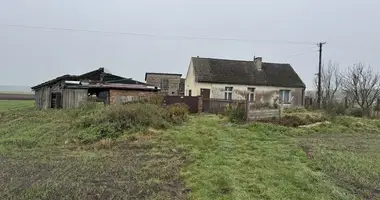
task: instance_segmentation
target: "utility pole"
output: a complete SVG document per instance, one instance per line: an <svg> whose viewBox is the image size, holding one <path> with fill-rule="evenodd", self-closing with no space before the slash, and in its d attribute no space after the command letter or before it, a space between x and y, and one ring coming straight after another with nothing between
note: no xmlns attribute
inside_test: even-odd
<svg viewBox="0 0 380 200"><path fill-rule="evenodd" d="M318 81L318 97L317 101L318 105L318 108L322 108L321 107L322 91L321 86L322 67L322 48L324 44L327 44L324 42L320 42L319 44L318 42L319 50L319 64Z"/></svg>

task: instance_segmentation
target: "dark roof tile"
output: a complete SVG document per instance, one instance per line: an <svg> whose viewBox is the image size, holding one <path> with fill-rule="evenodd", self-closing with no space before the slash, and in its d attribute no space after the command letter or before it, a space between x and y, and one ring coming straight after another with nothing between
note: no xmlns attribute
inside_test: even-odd
<svg viewBox="0 0 380 200"><path fill-rule="evenodd" d="M254 65L253 61L226 60L224 59L207 58L193 57L192 62L194 67L196 79L199 82L220 83L227 84L250 85L276 86L279 87L305 87L305 85L301 79L291 66L290 64L274 63L270 63L262 62L262 70L257 70Z"/></svg>

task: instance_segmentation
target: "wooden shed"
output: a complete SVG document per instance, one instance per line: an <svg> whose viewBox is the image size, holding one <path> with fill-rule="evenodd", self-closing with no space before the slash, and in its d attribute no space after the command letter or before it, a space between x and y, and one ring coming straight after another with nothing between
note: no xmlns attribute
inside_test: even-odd
<svg viewBox="0 0 380 200"><path fill-rule="evenodd" d="M97 101L101 101L105 104L117 104L117 100L124 96L131 96L135 95L139 96L146 95L159 91L159 88L145 84L145 83L134 80L130 78L126 78L105 72L104 68L101 68L78 76L74 75L64 75L45 82L31 88L35 91L35 103L36 107L41 109L56 108L75 108L81 105L81 103L86 102L91 98L95 98Z"/></svg>

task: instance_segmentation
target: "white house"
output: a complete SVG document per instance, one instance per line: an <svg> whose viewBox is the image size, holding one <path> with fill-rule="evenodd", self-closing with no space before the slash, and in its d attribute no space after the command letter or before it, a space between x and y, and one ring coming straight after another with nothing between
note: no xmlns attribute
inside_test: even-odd
<svg viewBox="0 0 380 200"><path fill-rule="evenodd" d="M248 94L249 100L256 103L265 103L274 104L278 99L289 106L302 106L304 101L305 84L294 70L290 64L262 62L262 58L258 57L251 61L231 60L211 58L192 57L188 69L185 82L185 96L197 96L202 95L204 99L210 98L232 100L244 100Z"/></svg>

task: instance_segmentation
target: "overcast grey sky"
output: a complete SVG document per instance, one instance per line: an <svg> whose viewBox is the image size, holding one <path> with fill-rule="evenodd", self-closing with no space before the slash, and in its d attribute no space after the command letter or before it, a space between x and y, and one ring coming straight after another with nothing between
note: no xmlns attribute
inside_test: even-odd
<svg viewBox="0 0 380 200"><path fill-rule="evenodd" d="M326 41L323 57L326 62L330 59L340 62L340 67L345 68L350 64L361 61L375 68L380 68L380 27L380 14L378 10L380 3L374 0L355 1L351 0L237 0L233 1L221 0L115 0L111 1L97 0L0 0L0 24L7 24L93 30L113 32L125 32L164 35L223 38L237 38L245 40L279 40L307 42L312 44L297 45L274 42L245 42L169 39L150 37L81 32L18 28L0 25L0 61L1 75L0 84L21 85L33 85L64 74L80 74L103 66L116 74L144 81L144 72L169 72L186 74L190 56L226 58L250 60L254 55L263 57L263 62L286 62L292 65L307 85L311 88L313 77L317 70L318 60L317 46L311 43Z"/></svg>

